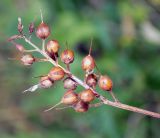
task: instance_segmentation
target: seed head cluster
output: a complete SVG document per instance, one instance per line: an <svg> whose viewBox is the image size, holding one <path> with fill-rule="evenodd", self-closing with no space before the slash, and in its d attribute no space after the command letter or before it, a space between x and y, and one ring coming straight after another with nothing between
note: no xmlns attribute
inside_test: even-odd
<svg viewBox="0 0 160 138"><path fill-rule="evenodd" d="M81 64L82 70L84 73L84 82L88 87L88 89L85 89L79 92L76 90L78 85L80 85L72 77L71 73L70 66L74 61L75 57L73 56L75 55L73 50L67 48L65 49L60 53L59 54L59 50L61 47L58 41L53 38L52 39L48 39L50 35L50 29L48 25L44 22L43 21L35 28L34 22L30 22L28 30L29 30L28 34L30 40L32 34L35 33L37 37L43 41L44 42L45 41L46 43L42 49L42 51L50 57L56 64L56 66L52 67L46 74L39 77L40 79L37 87L37 85L36 84L36 88L41 88L46 89L50 88L57 83L54 83L58 81L63 81L63 86L65 90L64 94L61 99L59 103L52 107L46 110L47 111L48 111L56 107L60 104L66 105L67 106L73 109L77 112L87 112L90 107L90 105L96 98L95 92L94 91L98 85L100 89L110 92L112 90L113 84L111 79L106 75L100 75L96 74L96 63L94 58L91 54L91 47L90 45L90 50L88 55L85 56L82 60ZM47 59L33 57L32 52L37 52L33 50L27 50L21 45L17 43L16 44L16 40L28 35L24 34L23 29L23 25L21 19L22 18L18 18L18 30L19 34L13 36L8 40L11 41L22 54L22 55L20 59L21 63L25 66L30 66L36 62L38 62L42 61L46 62L49 60ZM60 61L65 64L67 72L58 64L58 58L60 58ZM28 90L31 91L35 91L34 87L33 87ZM19 48L20 47L17 48L17 46L22 46ZM28 52L31 52L29 55Z"/></svg>

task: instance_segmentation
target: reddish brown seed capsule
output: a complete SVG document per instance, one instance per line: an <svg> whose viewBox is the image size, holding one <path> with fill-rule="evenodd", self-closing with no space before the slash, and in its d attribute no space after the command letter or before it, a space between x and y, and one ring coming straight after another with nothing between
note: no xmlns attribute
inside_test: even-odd
<svg viewBox="0 0 160 138"><path fill-rule="evenodd" d="M60 80L64 77L65 73L62 68L58 67L53 67L50 71L48 75L51 80L55 81Z"/></svg>
<svg viewBox="0 0 160 138"><path fill-rule="evenodd" d="M90 55L86 56L84 59L83 57L82 64L82 69L86 71L87 72L88 72L92 71L95 67L95 62L92 56Z"/></svg>
<svg viewBox="0 0 160 138"><path fill-rule="evenodd" d="M37 28L36 33L37 37L41 39L46 39L50 34L50 30L48 25L42 22Z"/></svg>
<svg viewBox="0 0 160 138"><path fill-rule="evenodd" d="M69 77L65 78L64 82L63 80L64 86L65 89L69 89L73 90L76 89L77 85L77 84L72 78Z"/></svg>
<svg viewBox="0 0 160 138"><path fill-rule="evenodd" d="M94 100L95 96L93 92L91 91L93 90L87 89L79 93L79 98L84 102L88 102L88 103Z"/></svg>
<svg viewBox="0 0 160 138"><path fill-rule="evenodd" d="M86 78L86 84L87 84L91 87L95 87L97 84L97 80L98 82L97 77L95 74L89 74Z"/></svg>
<svg viewBox="0 0 160 138"><path fill-rule="evenodd" d="M77 103L78 101L78 95L72 90L68 90L63 96L60 102L50 108L44 111L46 112L51 110L55 108L59 105L63 103L63 104L67 105L71 105L71 106Z"/></svg>
<svg viewBox="0 0 160 138"><path fill-rule="evenodd" d="M71 50L67 50L69 49L65 50L61 53L61 61L65 63L65 64L69 64L73 62L74 60L74 52Z"/></svg>
<svg viewBox="0 0 160 138"><path fill-rule="evenodd" d="M49 88L53 85L53 81L51 80L50 79L48 76L44 76L40 78L40 86L43 88Z"/></svg>
<svg viewBox="0 0 160 138"><path fill-rule="evenodd" d="M64 95L61 101L63 102L61 103L68 105L72 105L76 103L77 101L78 103L78 95L72 90L68 90Z"/></svg>
<svg viewBox="0 0 160 138"><path fill-rule="evenodd" d="M107 91L111 91L113 86L112 80L107 76L100 76L98 84L99 84L99 87L103 90Z"/></svg>
<svg viewBox="0 0 160 138"><path fill-rule="evenodd" d="M27 55L23 55L20 60L21 60L22 64L23 64L27 66L32 65L35 61L35 59L32 55L28 54Z"/></svg>
<svg viewBox="0 0 160 138"><path fill-rule="evenodd" d="M59 53L58 52L58 51L60 47L60 46L57 40L52 40L48 41L48 42L46 46L47 51L51 54Z"/></svg>
<svg viewBox="0 0 160 138"><path fill-rule="evenodd" d="M82 101L78 101L73 107L76 112L87 112L89 108L89 107L88 103L86 103Z"/></svg>

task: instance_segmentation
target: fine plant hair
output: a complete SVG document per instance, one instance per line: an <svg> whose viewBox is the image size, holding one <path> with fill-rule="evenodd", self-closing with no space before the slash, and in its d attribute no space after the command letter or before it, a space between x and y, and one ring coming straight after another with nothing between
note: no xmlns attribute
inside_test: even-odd
<svg viewBox="0 0 160 138"><path fill-rule="evenodd" d="M89 108L96 107L103 105L107 105L130 111L157 118L160 118L160 114L158 113L131 106L121 103L118 99L114 94L112 90L113 86L113 83L111 79L108 75L102 75L98 70L94 59L91 54L92 46L92 39L90 46L89 54L84 57L82 61L82 66L81 64L82 69L85 73L84 80L79 79L78 77L74 75L70 69L70 65L74 60L74 52L70 49L66 48L62 53L59 53L60 46L58 40L47 40L48 36L49 36L51 31L49 27L43 20L42 11L41 14L41 23L35 29L34 22L30 22L28 29L28 33L24 33L22 21L20 17L18 19L18 25L17 27L18 33L10 37L7 41L11 42L22 55L20 59L21 63L26 66L30 66L36 62L47 62L52 64L54 66L50 70L48 74L43 75L39 76L40 80L37 84L23 91L23 93L36 91L38 89L45 89L49 88L53 85L57 85L54 82L63 80L64 87L66 91L63 96L59 103L45 110L45 112L49 111L55 108L59 110L67 108L71 108L77 112L87 112ZM102 90L107 92L111 95L113 100L109 100L103 96L96 90L96 85ZM32 34L35 33L38 38L43 42L41 46L36 45L32 40ZM30 45L30 49L26 50L24 46L16 42L20 39L23 39L26 43ZM37 58L32 55L33 52L37 52L41 54L44 58ZM84 88L84 90L80 92L77 92L76 89L78 85ZM99 99L99 103L94 104L92 103L95 99ZM60 59L66 66L62 67L59 63ZM61 108L56 108L60 104L64 104L65 106ZM96 69L99 73L97 75L95 72Z"/></svg>

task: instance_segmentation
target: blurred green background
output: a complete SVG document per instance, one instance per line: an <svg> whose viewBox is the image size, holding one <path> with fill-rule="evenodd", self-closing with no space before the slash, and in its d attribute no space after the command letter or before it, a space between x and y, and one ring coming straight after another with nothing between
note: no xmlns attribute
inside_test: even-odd
<svg viewBox="0 0 160 138"><path fill-rule="evenodd" d="M0 7L0 75L1 73L0 82L0 138L67 138L134 138L160 138L160 120L135 113L122 110L105 105L97 108L92 108L86 113L75 113L72 109L68 109L60 111L51 111L44 114L43 110L52 105L58 102L65 91L61 82L56 83L53 87L47 90L39 90L34 93L22 94L21 92L27 88L38 82L38 79L32 77L47 73L52 66L47 63L36 63L31 67L25 67L17 61L11 61L7 59L10 57L18 57L20 54L13 45L6 41L8 37L17 34L17 17L21 17L26 33L30 22L35 21L36 27L40 22L40 14L39 10L41 7L44 17L44 21L48 23L51 28L52 32L49 39L58 39L61 45L61 50L65 49L65 42L69 42L69 47L75 51L75 60L71 68L74 74L83 79L82 71L80 63L82 59L88 52L90 39L93 38L93 55L102 74L107 74L113 79L114 85L114 92L121 102L131 105L150 110L160 112L160 0L62 0L10 0L0 0ZM40 46L40 40L33 36L33 41ZM111 99L109 94L96 89L103 95ZM22 44L29 48L29 46L23 42L19 41Z"/></svg>

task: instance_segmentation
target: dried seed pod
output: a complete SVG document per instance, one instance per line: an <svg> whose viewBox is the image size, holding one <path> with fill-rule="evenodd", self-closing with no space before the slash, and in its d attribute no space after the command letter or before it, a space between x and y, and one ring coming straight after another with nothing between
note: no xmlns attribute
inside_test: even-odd
<svg viewBox="0 0 160 138"><path fill-rule="evenodd" d="M87 74L86 80L86 84L87 84L91 87L95 87L97 84L97 80L98 82L97 77L95 74L89 74L88 76Z"/></svg>
<svg viewBox="0 0 160 138"><path fill-rule="evenodd" d="M87 112L89 108L89 104L82 101L78 101L76 104L75 103L73 107L76 112Z"/></svg>
<svg viewBox="0 0 160 138"><path fill-rule="evenodd" d="M35 58L33 56L29 54L25 55L23 55L20 60L21 60L22 64L27 66L31 65L35 62Z"/></svg>
<svg viewBox="0 0 160 138"><path fill-rule="evenodd" d="M112 80L107 76L100 76L98 83L100 88L103 90L107 91L111 91L113 86Z"/></svg>
<svg viewBox="0 0 160 138"><path fill-rule="evenodd" d="M29 34L32 34L35 30L34 26L34 22L31 22L29 25L28 31L29 29Z"/></svg>
<svg viewBox="0 0 160 138"><path fill-rule="evenodd" d="M73 90L76 89L77 85L77 84L72 78L68 77L64 79L63 84L64 82L64 87L65 89L69 89Z"/></svg>
<svg viewBox="0 0 160 138"><path fill-rule="evenodd" d="M64 77L65 73L62 68L58 67L53 67L50 71L48 75L51 80L55 81L60 80Z"/></svg>
<svg viewBox="0 0 160 138"><path fill-rule="evenodd" d="M94 100L95 96L93 92L91 91L93 90L87 89L79 93L79 97L83 102L87 102L88 103Z"/></svg>
<svg viewBox="0 0 160 138"><path fill-rule="evenodd" d="M73 105L77 103L78 101L78 95L72 90L68 90L63 96L60 102L50 108L46 110L45 111L45 112L49 111L53 109L59 105L63 103L63 104L68 105Z"/></svg>
<svg viewBox="0 0 160 138"><path fill-rule="evenodd" d="M23 32L23 25L20 17L18 17L18 27L17 27L20 34Z"/></svg>
<svg viewBox="0 0 160 138"><path fill-rule="evenodd" d="M40 86L43 88L50 88L53 84L54 82L47 76L42 76L40 79Z"/></svg>
<svg viewBox="0 0 160 138"><path fill-rule="evenodd" d="M71 50L68 49L64 50L61 54L61 61L65 63L65 64L69 64L73 62L74 60L74 52Z"/></svg>
<svg viewBox="0 0 160 138"><path fill-rule="evenodd" d="M78 95L72 90L68 90L64 95L62 99L62 103L68 105L72 105L76 103L77 101L78 103Z"/></svg>
<svg viewBox="0 0 160 138"><path fill-rule="evenodd" d="M95 67L95 62L92 56L91 55L87 55L89 56L84 57L82 61L82 69L86 71L87 72L91 72Z"/></svg>
<svg viewBox="0 0 160 138"><path fill-rule="evenodd" d="M91 56L92 46L92 38L91 40L90 49L89 50L89 54L85 57L83 58L82 63L82 69L88 73L91 73L89 72L93 71L93 69L94 69L96 65L95 66L95 61L93 57Z"/></svg>
<svg viewBox="0 0 160 138"><path fill-rule="evenodd" d="M46 45L47 52L49 52L49 54L53 54L58 53L58 51L60 47L60 46L57 40L52 40L48 41L48 43Z"/></svg>
<svg viewBox="0 0 160 138"><path fill-rule="evenodd" d="M41 39L46 39L50 34L50 30L48 25L42 22L37 28L36 33L37 37Z"/></svg>

